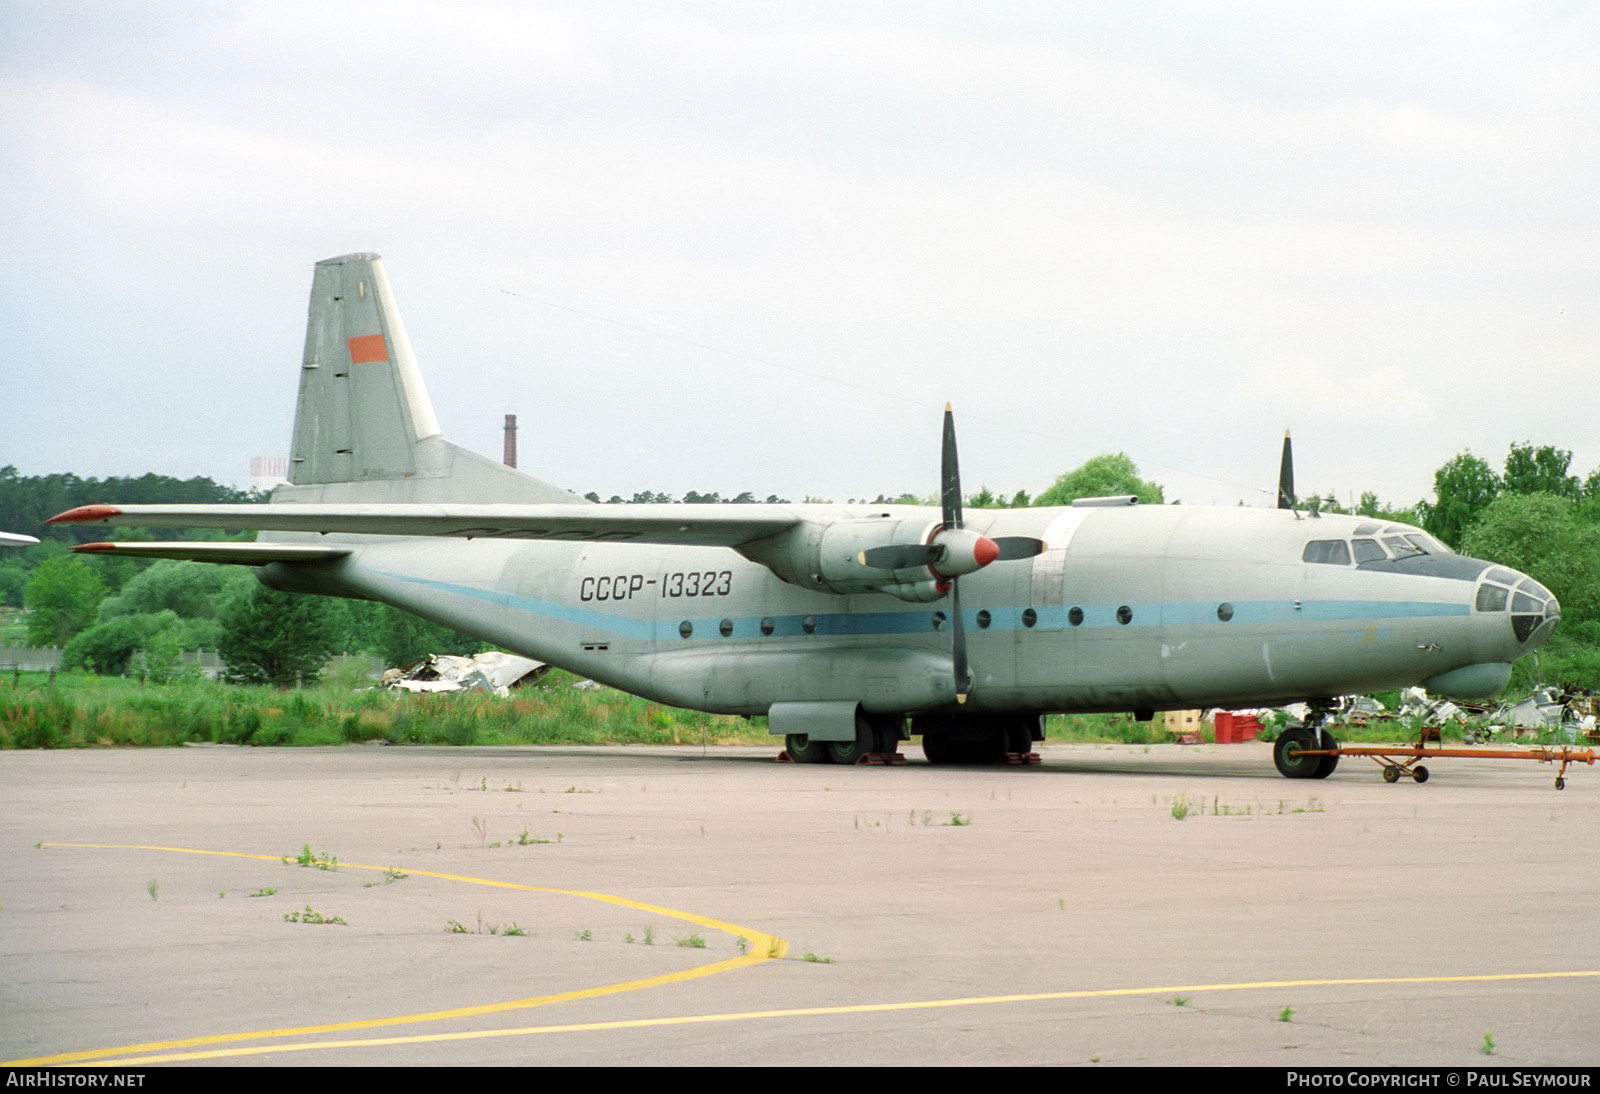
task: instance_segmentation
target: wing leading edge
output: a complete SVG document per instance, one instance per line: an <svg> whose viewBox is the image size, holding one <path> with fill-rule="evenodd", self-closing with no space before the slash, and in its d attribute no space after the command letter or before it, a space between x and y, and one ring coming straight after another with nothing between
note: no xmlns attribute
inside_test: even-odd
<svg viewBox="0 0 1600 1094"><path fill-rule="evenodd" d="M205 528L240 531L285 531L366 535L625 542L671 545L737 547L783 532L801 523L801 518L787 509L761 505L682 505L576 506L556 504L301 504L261 504L81 506L53 517L45 523Z"/></svg>

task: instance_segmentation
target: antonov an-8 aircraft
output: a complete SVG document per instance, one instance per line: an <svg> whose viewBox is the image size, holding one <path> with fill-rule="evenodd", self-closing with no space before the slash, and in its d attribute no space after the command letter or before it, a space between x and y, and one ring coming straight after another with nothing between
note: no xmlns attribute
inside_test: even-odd
<svg viewBox="0 0 1600 1094"><path fill-rule="evenodd" d="M974 761L1032 750L1047 713L1255 707L1308 701L1307 728L1284 733L1274 750L1279 771L1290 777L1326 777L1338 756L1303 753L1337 747L1322 724L1336 696L1415 685L1455 697L1489 697L1507 684L1513 661L1540 645L1559 621L1558 602L1531 577L1453 553L1421 530L1380 520L1279 509L1136 505L1133 497L1083 499L1068 507L962 511L953 422L946 409L941 506L596 504L444 440L378 255L352 254L316 264L288 478L265 505L85 505L52 521L261 531L256 543L101 543L80 551L250 565L272 589L377 600L654 701L713 712L766 717L795 761L851 763L919 734L930 762Z"/></svg>

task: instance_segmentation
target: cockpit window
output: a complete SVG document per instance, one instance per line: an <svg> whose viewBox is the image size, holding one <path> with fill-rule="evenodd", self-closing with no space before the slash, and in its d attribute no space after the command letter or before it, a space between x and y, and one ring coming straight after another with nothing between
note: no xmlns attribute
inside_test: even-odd
<svg viewBox="0 0 1600 1094"><path fill-rule="evenodd" d="M1494 567L1485 575L1487 579L1508 585L1515 585L1520 579L1520 575L1503 567Z"/></svg>
<svg viewBox="0 0 1600 1094"><path fill-rule="evenodd" d="M1421 548L1414 545L1404 536L1394 535L1396 536L1385 536L1383 542L1394 558L1399 559L1426 553Z"/></svg>
<svg viewBox="0 0 1600 1094"><path fill-rule="evenodd" d="M1549 599L1553 596L1544 586L1531 579L1526 579L1522 587L1525 590L1544 599Z"/></svg>
<svg viewBox="0 0 1600 1094"><path fill-rule="evenodd" d="M1356 527L1353 534L1357 536L1370 536L1378 532L1380 527L1379 523L1369 522L1364 522Z"/></svg>
<svg viewBox="0 0 1600 1094"><path fill-rule="evenodd" d="M1507 600L1507 590L1494 585L1484 584L1477 590L1476 609L1483 612L1492 612L1504 610Z"/></svg>
<svg viewBox="0 0 1600 1094"><path fill-rule="evenodd" d="M1314 540L1307 543L1303 551L1302 562L1348 566L1351 560L1348 544L1342 540Z"/></svg>
<svg viewBox="0 0 1600 1094"><path fill-rule="evenodd" d="M1387 556L1382 547L1374 539L1356 539L1353 544L1355 560L1358 564L1373 561L1380 561L1385 560Z"/></svg>

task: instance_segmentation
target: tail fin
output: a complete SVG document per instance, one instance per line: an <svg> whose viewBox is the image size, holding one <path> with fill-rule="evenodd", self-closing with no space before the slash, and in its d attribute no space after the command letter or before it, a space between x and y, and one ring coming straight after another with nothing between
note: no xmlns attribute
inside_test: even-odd
<svg viewBox="0 0 1600 1094"><path fill-rule="evenodd" d="M372 501L583 502L568 492L444 441L379 256L367 252L323 260L315 267L288 480L277 501Z"/></svg>

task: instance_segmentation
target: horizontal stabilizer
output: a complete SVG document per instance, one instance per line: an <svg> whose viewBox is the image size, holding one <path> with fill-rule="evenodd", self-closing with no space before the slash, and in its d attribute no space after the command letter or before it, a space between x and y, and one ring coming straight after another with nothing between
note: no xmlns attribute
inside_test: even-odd
<svg viewBox="0 0 1600 1094"><path fill-rule="evenodd" d="M355 503L342 504L85 505L54 517L46 523L72 523L375 535L631 542L673 545L737 547L787 530L800 523L800 518L784 507L761 505L692 504L634 505Z"/></svg>
<svg viewBox="0 0 1600 1094"><path fill-rule="evenodd" d="M165 542L102 542L80 545L74 549L79 552L126 557L250 565L264 565L276 562L290 563L325 561L347 556L351 548L310 544L266 543L226 543L183 541Z"/></svg>

